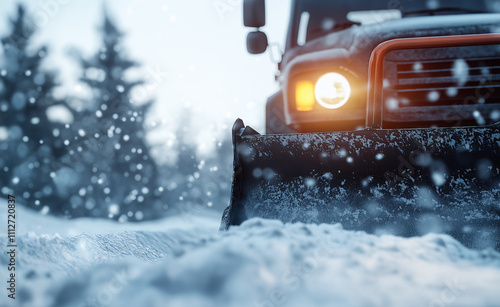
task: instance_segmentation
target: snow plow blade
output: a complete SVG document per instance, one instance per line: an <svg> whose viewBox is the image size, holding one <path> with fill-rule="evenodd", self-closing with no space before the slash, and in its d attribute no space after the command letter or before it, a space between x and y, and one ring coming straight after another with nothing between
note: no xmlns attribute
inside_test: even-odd
<svg viewBox="0 0 500 307"><path fill-rule="evenodd" d="M231 203L224 213L221 226L221 231L253 217L280 220L284 222L323 223L341 223L345 229L360 230L377 234L392 234L402 236L418 236L431 232L449 234L468 247L500 249L500 124L476 127L388 130L370 129L346 132L276 135L261 135L238 119L233 127L234 169Z"/></svg>

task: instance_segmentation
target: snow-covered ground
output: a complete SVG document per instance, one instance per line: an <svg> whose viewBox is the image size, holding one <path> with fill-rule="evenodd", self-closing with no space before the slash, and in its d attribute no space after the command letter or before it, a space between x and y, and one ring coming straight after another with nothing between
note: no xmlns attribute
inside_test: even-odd
<svg viewBox="0 0 500 307"><path fill-rule="evenodd" d="M253 219L222 234L218 234L219 216L187 212L177 217L139 224L120 224L109 221L82 219L70 221L42 215L18 207L18 266L17 305L7 299L6 287L2 287L0 306L120 306L251 306L255 307L288 306L500 306L500 254L494 251L477 251L467 249L448 236L434 235L408 239L390 236L375 236L360 232L346 231L339 225L283 224L277 221ZM0 215L1 222L0 243L3 250L6 245L6 215L4 211ZM3 251L0 259L0 280L7 278L7 256ZM6 202L1 200L1 207L6 209Z"/></svg>

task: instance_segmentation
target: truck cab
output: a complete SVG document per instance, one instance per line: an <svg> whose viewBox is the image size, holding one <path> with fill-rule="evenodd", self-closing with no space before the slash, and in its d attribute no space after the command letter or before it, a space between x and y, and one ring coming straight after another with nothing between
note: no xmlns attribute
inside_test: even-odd
<svg viewBox="0 0 500 307"><path fill-rule="evenodd" d="M280 91L268 99L266 110L266 134L348 131L367 128L367 106L369 87L370 59L374 50L385 42L400 39L491 34L500 30L500 14L496 13L496 1L410 0L373 1L368 0L334 1L328 0L292 0L290 20L283 56L278 66ZM500 77L498 52L500 44L462 46L460 40L450 46L430 48L424 42L412 49L396 50L388 54L384 60L383 90L381 94L385 128L414 128L488 125L500 121ZM265 25L265 0L245 0L244 5L244 25L254 29L247 36L247 49L252 55L265 52L268 44L266 34L259 29Z"/></svg>

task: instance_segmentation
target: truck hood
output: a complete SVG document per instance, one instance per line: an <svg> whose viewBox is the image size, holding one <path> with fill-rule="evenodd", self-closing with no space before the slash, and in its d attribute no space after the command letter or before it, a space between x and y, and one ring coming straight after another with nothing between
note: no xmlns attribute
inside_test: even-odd
<svg viewBox="0 0 500 307"><path fill-rule="evenodd" d="M303 55L308 55L313 56L313 53L330 50L344 56L348 62L356 62L366 67L372 52L375 47L388 40L399 38L476 34L491 33L496 33L500 32L500 14L492 13L484 14L469 14L409 17L398 20L387 21L379 23L352 27L342 31L332 33L325 36L309 42L305 45L288 51L283 58L283 67L294 60L299 58Z"/></svg>

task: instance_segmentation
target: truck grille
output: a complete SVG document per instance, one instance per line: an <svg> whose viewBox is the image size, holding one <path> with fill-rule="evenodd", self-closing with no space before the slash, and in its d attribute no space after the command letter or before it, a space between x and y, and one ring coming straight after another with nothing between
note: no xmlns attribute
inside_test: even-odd
<svg viewBox="0 0 500 307"><path fill-rule="evenodd" d="M474 58L452 59L426 60L399 62L394 63L396 67L396 74L397 82L389 88L400 102L399 107L410 107L436 105L485 104L500 102L500 57L475 57Z"/></svg>
<svg viewBox="0 0 500 307"><path fill-rule="evenodd" d="M485 125L500 122L500 45L491 45L489 46L462 46L441 48L397 50L390 52L385 56L384 65L384 83L383 96L384 108L383 115L384 127L396 127L413 128L417 127Z"/></svg>

